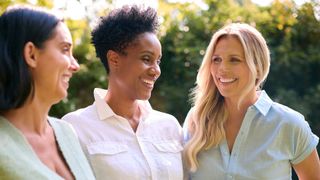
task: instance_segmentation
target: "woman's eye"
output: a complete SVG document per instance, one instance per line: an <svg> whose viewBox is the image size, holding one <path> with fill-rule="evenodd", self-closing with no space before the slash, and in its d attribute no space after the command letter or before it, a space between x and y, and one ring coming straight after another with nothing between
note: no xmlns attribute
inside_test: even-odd
<svg viewBox="0 0 320 180"><path fill-rule="evenodd" d="M69 52L70 50L70 48L68 47L64 47L63 50L63 52Z"/></svg>
<svg viewBox="0 0 320 180"><path fill-rule="evenodd" d="M161 59L157 60L157 64L160 65L161 64L161 60L159 60Z"/></svg>
<svg viewBox="0 0 320 180"><path fill-rule="evenodd" d="M236 63L242 61L240 59L236 58L231 58L231 60L229 61Z"/></svg>
<svg viewBox="0 0 320 180"><path fill-rule="evenodd" d="M148 63L152 60L148 57L143 57L142 59L144 62Z"/></svg>
<svg viewBox="0 0 320 180"><path fill-rule="evenodd" d="M221 58L217 57L213 57L212 60L214 63L219 63L223 60Z"/></svg>

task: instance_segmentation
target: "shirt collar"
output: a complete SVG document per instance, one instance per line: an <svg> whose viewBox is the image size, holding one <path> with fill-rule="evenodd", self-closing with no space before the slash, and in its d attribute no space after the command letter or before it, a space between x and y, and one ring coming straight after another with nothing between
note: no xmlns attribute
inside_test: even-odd
<svg viewBox="0 0 320 180"><path fill-rule="evenodd" d="M99 116L100 120L104 120L108 118L113 116L117 116L113 111L110 106L106 103L104 99L108 91L108 90L103 89L99 88L95 88L94 91L95 104L96 104L98 116ZM149 114L152 110L152 108L150 104L147 100L138 100L139 105L142 115L142 119L145 119Z"/></svg>
<svg viewBox="0 0 320 180"><path fill-rule="evenodd" d="M254 105L258 110L260 112L265 116L266 116L272 105L273 101L271 99L264 90L257 93L260 93L259 97L255 104Z"/></svg>
<svg viewBox="0 0 320 180"><path fill-rule="evenodd" d="M104 97L106 96L107 92L107 90L99 88L95 88L94 91L94 97L97 110L98 115L100 120L103 120L115 115L115 114L107 103L105 102Z"/></svg>

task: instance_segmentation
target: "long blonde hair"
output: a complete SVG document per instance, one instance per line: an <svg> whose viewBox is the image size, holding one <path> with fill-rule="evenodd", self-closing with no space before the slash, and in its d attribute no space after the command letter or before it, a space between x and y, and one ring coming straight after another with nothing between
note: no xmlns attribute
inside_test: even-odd
<svg viewBox="0 0 320 180"><path fill-rule="evenodd" d="M194 105L193 110L191 113L191 122L188 122L188 130L191 135L191 138L185 146L184 155L184 159L188 169L193 172L197 170L199 164L197 157L200 152L216 146L226 137L224 128L224 124L228 118L228 114L224 104L224 98L219 92L214 82L210 72L210 67L212 54L217 43L222 37L231 36L236 37L241 43L245 53L245 59L250 71L249 84L243 92L238 103L238 107L252 88L261 86L265 80L269 72L270 60L270 54L265 40L261 34L253 27L247 24L241 23L233 23L223 27L214 34L207 49L198 73L196 81L196 85L191 94Z"/></svg>

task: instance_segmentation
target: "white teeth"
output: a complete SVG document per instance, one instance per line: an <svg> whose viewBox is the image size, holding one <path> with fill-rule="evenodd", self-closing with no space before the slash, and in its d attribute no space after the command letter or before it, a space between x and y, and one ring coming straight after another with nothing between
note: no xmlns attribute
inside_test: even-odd
<svg viewBox="0 0 320 180"><path fill-rule="evenodd" d="M228 83L232 82L236 80L236 78L219 78L220 82L224 83Z"/></svg>
<svg viewBox="0 0 320 180"><path fill-rule="evenodd" d="M71 77L68 77L64 76L63 79L64 82L69 82L70 78Z"/></svg>
<svg viewBox="0 0 320 180"><path fill-rule="evenodd" d="M155 81L151 80L143 79L142 80L145 84L147 87L152 88L153 88L154 84Z"/></svg>
<svg viewBox="0 0 320 180"><path fill-rule="evenodd" d="M151 85L155 82L151 80L145 80L144 78L143 82Z"/></svg>

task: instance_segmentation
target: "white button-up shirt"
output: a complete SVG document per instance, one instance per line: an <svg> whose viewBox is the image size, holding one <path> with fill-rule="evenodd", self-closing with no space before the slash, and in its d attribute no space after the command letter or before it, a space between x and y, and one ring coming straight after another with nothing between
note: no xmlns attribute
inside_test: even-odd
<svg viewBox="0 0 320 180"><path fill-rule="evenodd" d="M65 115L62 119L66 120L73 125L79 137L83 149L92 167L97 179L126 180L147 180L151 179L156 180L179 180L183 178L183 172L181 156L182 146L182 129L176 118L168 114L153 110L148 101L139 101L139 106L141 110L147 112L145 116L141 119L137 128L136 132L134 132L128 121L124 118L115 114L110 107L104 100L107 90L95 88L94 92L95 102L91 105L87 107Z"/></svg>

